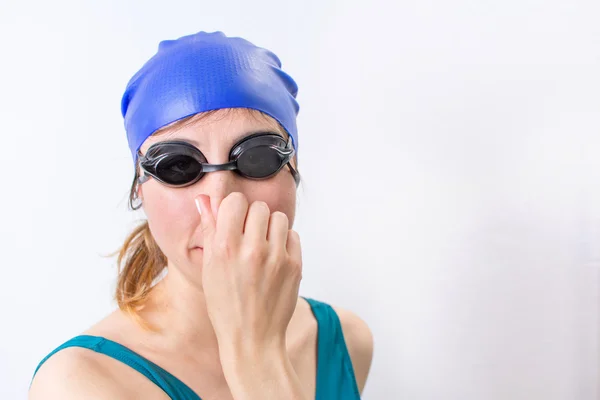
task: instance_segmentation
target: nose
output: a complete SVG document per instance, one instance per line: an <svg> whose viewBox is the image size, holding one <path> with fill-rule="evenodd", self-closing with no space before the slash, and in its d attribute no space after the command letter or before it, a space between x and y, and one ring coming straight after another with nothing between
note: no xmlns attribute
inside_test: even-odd
<svg viewBox="0 0 600 400"><path fill-rule="evenodd" d="M210 197L211 208L214 216L216 217L222 200L231 193L239 190L239 176L233 171L216 171L206 173L194 186L194 197L200 194L204 194Z"/></svg>

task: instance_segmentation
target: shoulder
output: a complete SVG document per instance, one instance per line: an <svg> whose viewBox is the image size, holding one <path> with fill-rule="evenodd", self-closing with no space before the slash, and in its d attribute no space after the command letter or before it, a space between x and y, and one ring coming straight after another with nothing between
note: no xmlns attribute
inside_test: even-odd
<svg viewBox="0 0 600 400"><path fill-rule="evenodd" d="M358 386L361 393L363 391L371 365L373 356L374 342L372 333L369 327L365 321L352 311L336 306L331 305L338 316L341 324L344 337L352 363Z"/></svg>
<svg viewBox="0 0 600 400"><path fill-rule="evenodd" d="M64 400L85 398L90 400L99 399L129 398L128 394L120 385L116 384L113 376L98 362L97 357L84 349L72 347L61 350L53 355L40 367L31 384L28 399L33 400L50 400L59 399Z"/></svg>

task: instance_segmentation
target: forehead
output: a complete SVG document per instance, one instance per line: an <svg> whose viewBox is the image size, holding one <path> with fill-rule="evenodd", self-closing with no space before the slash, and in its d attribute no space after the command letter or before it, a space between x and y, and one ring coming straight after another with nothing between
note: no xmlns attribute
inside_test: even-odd
<svg viewBox="0 0 600 400"><path fill-rule="evenodd" d="M184 139L199 147L230 146L247 136L254 133L267 131L277 133L287 139L287 134L276 120L269 116L258 111L242 108L237 109L224 109L200 113L174 122L158 130L146 139L141 149L144 150L153 144L165 140Z"/></svg>

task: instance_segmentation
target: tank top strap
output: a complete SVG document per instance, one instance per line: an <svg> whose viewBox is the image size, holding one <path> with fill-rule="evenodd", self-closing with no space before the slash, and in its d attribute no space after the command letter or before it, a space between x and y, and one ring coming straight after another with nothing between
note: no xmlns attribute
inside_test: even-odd
<svg viewBox="0 0 600 400"><path fill-rule="evenodd" d="M317 369L316 392L316 400L348 400L361 399L351 360L344 337L342 327L338 316L334 309L329 305L311 298L301 296L309 303L318 324L317 345Z"/></svg>
<svg viewBox="0 0 600 400"><path fill-rule="evenodd" d="M58 347L46 356L38 365L33 375L32 381L41 366L54 354L63 349L70 347L77 347L86 348L113 358L133 368L145 376L151 381L158 386L173 400L201 400L197 394L180 380L156 364L118 343L102 337L87 335L80 335L71 339Z"/></svg>

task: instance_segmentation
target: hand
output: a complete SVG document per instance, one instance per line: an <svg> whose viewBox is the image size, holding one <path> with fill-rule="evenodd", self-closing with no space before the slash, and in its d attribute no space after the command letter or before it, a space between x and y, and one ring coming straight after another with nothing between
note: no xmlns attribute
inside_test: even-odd
<svg viewBox="0 0 600 400"><path fill-rule="evenodd" d="M222 200L216 219L211 210L210 198L205 195L197 196L197 202L200 209L204 249L203 260L202 281L209 317L217 336L220 350L224 353L251 352L256 355L286 350L285 345L286 330L296 306L302 273L301 249L299 235L290 229L287 215L281 212L271 213L266 203L257 200L249 206L246 198L242 193L234 192Z"/></svg>

